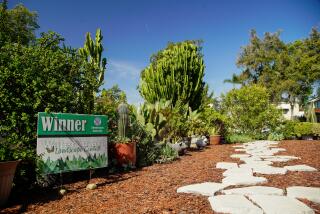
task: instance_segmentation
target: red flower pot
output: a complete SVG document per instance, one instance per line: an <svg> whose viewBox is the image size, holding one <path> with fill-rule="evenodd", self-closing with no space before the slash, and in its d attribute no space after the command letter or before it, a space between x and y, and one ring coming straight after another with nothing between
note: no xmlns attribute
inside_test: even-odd
<svg viewBox="0 0 320 214"><path fill-rule="evenodd" d="M0 162L0 207L4 205L7 201L10 195L11 190L12 188L12 184L14 176L16 169L17 166L20 161L7 161L5 162Z"/></svg>
<svg viewBox="0 0 320 214"><path fill-rule="evenodd" d="M215 136L210 136L210 144L215 145L219 145L220 143L221 136L219 135L213 135Z"/></svg>
<svg viewBox="0 0 320 214"><path fill-rule="evenodd" d="M130 143L116 143L115 146L115 154L117 161L118 165L122 165L120 166L126 165L130 165L135 166L136 162L136 142L132 142Z"/></svg>

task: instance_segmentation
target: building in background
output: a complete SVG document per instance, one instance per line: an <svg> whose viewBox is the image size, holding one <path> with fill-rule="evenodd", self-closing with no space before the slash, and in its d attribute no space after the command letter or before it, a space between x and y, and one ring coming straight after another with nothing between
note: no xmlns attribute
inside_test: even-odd
<svg viewBox="0 0 320 214"><path fill-rule="evenodd" d="M291 107L289 103L285 102L282 102L277 105L277 108L282 110L283 115L285 119L290 120L291 118ZM294 106L292 114L293 117L296 118L303 117L304 115L304 110L300 108L300 106L297 102Z"/></svg>

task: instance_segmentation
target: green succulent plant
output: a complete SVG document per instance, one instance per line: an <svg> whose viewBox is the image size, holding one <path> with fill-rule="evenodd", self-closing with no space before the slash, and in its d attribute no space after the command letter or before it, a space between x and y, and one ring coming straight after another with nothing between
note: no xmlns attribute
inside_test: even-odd
<svg viewBox="0 0 320 214"><path fill-rule="evenodd" d="M118 119L118 138L120 141L125 139L127 138L127 134L129 126L129 110L127 104L123 103L122 103L118 106L118 110L117 108L119 118Z"/></svg>
<svg viewBox="0 0 320 214"><path fill-rule="evenodd" d="M98 28L96 32L96 36L95 41L92 39L90 33L87 33L85 43L83 48L79 48L79 54L82 56L95 66L99 70L98 79L99 85L103 83L104 77L104 73L106 66L107 63L106 58L102 58L102 54L103 50L102 41L103 37L100 29Z"/></svg>
<svg viewBox="0 0 320 214"><path fill-rule="evenodd" d="M202 96L205 90L205 84L203 80L205 67L202 56L200 42L198 41L186 41L178 43L170 43L167 47L151 57L151 64L142 71L139 87L140 95L148 102L153 104L162 99L171 100L174 107L179 100L184 104L189 104L193 109L197 109L200 105L202 100Z"/></svg>
<svg viewBox="0 0 320 214"><path fill-rule="evenodd" d="M163 111L167 108L170 108L171 104L171 102L169 101L161 100L159 101L158 101L154 104L146 103L142 105L139 109L134 112L139 123L144 126L147 132L151 135L153 139L157 139L158 138L163 134L165 126L167 122L167 120L162 111Z"/></svg>

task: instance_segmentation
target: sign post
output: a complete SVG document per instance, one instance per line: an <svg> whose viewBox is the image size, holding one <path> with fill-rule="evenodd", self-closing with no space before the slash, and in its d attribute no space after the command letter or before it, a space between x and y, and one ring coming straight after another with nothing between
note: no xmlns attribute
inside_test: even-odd
<svg viewBox="0 0 320 214"><path fill-rule="evenodd" d="M65 172L106 167L108 163L107 134L108 134L108 116L102 115L69 114L67 113L48 113L40 112L38 116L37 143L37 154L42 157L38 165L38 166L43 174L49 174Z"/></svg>

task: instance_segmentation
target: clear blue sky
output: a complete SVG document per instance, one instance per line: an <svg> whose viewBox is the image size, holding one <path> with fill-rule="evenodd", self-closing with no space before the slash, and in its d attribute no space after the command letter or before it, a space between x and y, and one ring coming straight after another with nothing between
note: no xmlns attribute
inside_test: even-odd
<svg viewBox="0 0 320 214"><path fill-rule="evenodd" d="M104 54L108 61L104 88L108 88L117 83L126 93L130 103L138 103L142 101L136 88L139 82L140 71L149 64L149 59L152 54L165 47L169 41L176 42L191 39L203 39L203 51L206 68L205 80L216 95L229 90L233 85L223 83L223 80L228 78L234 73L239 72L235 64L240 48L248 43L250 29L256 29L260 36L265 32L274 32L278 30L282 30L281 38L287 42L307 37L313 26L320 27L320 0L271 0L267 1L251 0L206 0L195 0L191 1L185 0L132 0L86 1L82 0L74 1L54 0L50 1L28 0L23 1L9 0L9 8L20 2L33 11L37 11L39 16L40 32L52 30L62 35L66 40L66 44L76 47L82 47L86 32L95 33L96 28L101 28L103 33L105 50Z"/></svg>

